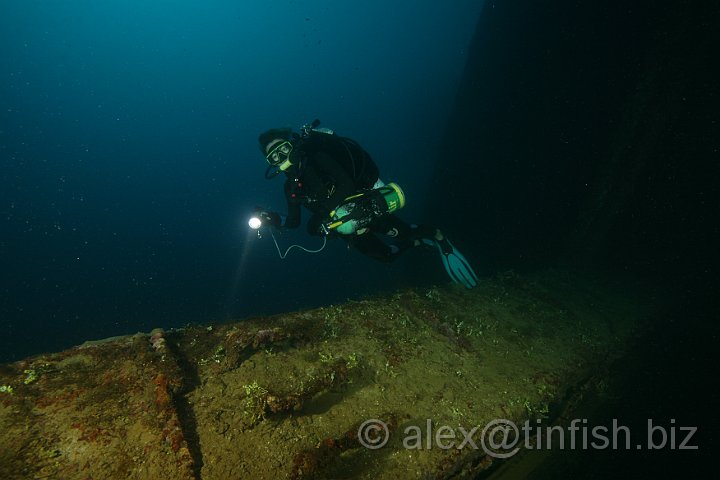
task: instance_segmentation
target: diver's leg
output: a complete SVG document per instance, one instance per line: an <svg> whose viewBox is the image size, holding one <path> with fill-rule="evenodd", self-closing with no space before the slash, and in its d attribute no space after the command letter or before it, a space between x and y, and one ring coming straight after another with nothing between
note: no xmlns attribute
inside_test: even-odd
<svg viewBox="0 0 720 480"><path fill-rule="evenodd" d="M421 239L426 238L435 239L439 233L441 239L442 235L437 228L425 225L421 225L409 224L395 215L387 215L379 218L371 224L371 229L376 232L382 233L394 239L394 245L403 246L403 249L422 245Z"/></svg>
<svg viewBox="0 0 720 480"><path fill-rule="evenodd" d="M347 238L349 244L351 245L361 253L377 260L385 262L392 262L397 256L399 252L398 248L385 243L372 233L369 232L361 235L351 236Z"/></svg>
<svg viewBox="0 0 720 480"><path fill-rule="evenodd" d="M478 277L465 257L458 251L444 234L437 228L425 225L410 225L394 215L389 215L378 219L377 224L373 223L373 230L383 232L395 238L393 246L397 248L396 256L413 247L422 246L436 247L439 253L447 273L454 282L462 284L468 288L474 288L478 282Z"/></svg>

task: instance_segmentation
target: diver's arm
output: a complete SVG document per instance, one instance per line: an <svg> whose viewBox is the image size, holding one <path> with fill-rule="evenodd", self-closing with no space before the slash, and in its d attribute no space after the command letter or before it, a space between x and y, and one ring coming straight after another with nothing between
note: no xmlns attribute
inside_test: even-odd
<svg viewBox="0 0 720 480"><path fill-rule="evenodd" d="M296 228L300 225L301 219L301 212L300 205L295 199L290 196L286 189L286 194L288 210L288 215L282 215L274 211L266 210L262 210L260 207L256 207L256 215L261 221L263 226L268 226L278 228Z"/></svg>
<svg viewBox="0 0 720 480"><path fill-rule="evenodd" d="M301 221L301 209L299 204L295 202L291 202L288 198L288 214L285 218L282 227L287 228L296 228L300 225Z"/></svg>
<svg viewBox="0 0 720 480"><path fill-rule="evenodd" d="M291 228L293 229L299 227L301 222L301 207L299 201L292 195L290 182L286 181L284 187L284 191L287 203L287 209L288 213L281 225L284 228Z"/></svg>

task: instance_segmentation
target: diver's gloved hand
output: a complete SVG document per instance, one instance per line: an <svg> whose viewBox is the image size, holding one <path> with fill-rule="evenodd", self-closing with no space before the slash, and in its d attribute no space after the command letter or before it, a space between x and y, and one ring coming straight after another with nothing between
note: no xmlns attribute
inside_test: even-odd
<svg viewBox="0 0 720 480"><path fill-rule="evenodd" d="M271 226L279 228L282 222L279 214L275 212L269 211L257 211L256 213L257 217L261 220L263 226Z"/></svg>

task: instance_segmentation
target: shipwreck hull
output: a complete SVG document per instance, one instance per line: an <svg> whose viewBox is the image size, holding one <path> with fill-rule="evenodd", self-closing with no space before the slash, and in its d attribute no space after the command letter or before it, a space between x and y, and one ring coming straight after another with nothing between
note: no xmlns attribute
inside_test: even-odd
<svg viewBox="0 0 720 480"><path fill-rule="evenodd" d="M572 416L574 404L585 397L603 397L607 366L622 357L652 310L648 298L625 285L612 285L567 272L551 272L524 278L511 273L483 282L472 291L454 287L401 291L392 295L275 316L109 339L0 366L0 478L129 479L328 478L472 478L507 458L525 443L523 431L514 432L497 423L500 419L535 425L563 424ZM512 449L498 448L502 440L517 440Z"/></svg>

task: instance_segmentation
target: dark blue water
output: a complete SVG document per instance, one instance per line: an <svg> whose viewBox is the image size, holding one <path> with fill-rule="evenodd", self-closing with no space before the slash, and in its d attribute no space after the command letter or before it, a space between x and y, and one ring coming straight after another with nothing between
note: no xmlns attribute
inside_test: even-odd
<svg viewBox="0 0 720 480"><path fill-rule="evenodd" d="M410 196L405 219L423 222L423 206L434 193L425 191L466 58L466 51L483 3L477 0L456 0L451 7L436 1L390 2L375 0L361 2L296 1L214 2L109 0L61 2L3 2L0 6L0 257L0 362L76 344L87 339L249 316L341 301L410 284L435 281L444 277L437 259L412 254L394 266L378 265L334 241L319 255L293 254L281 261L269 237L258 239L246 226L246 218L256 204L283 210L282 180L264 181L265 162L256 145L257 134L271 127L298 126L315 119L366 146L380 166L382 179L398 181ZM318 241L300 233L280 240L318 247ZM412 274L420 268L428 273L422 279Z"/></svg>

